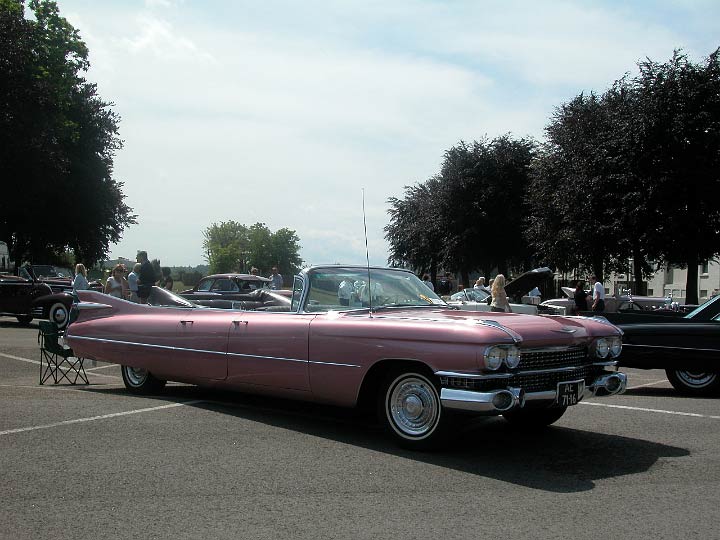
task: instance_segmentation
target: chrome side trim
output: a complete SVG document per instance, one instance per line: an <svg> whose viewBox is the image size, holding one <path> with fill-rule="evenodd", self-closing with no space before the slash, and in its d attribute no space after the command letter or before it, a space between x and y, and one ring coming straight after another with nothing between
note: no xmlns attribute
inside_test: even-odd
<svg viewBox="0 0 720 540"><path fill-rule="evenodd" d="M112 308L112 306L108 304L92 302L81 302L77 304L78 310L90 310Z"/></svg>
<svg viewBox="0 0 720 540"><path fill-rule="evenodd" d="M195 352L200 353L222 355L226 356L227 352L205 350L197 349L193 349L155 344L141 343L128 341L89 337L85 336L78 336L70 334L67 338L71 339L113 344L141 347L145 347L155 349L175 351L186 352Z"/></svg>
<svg viewBox="0 0 720 540"><path fill-rule="evenodd" d="M190 352L208 354L254 358L294 362L308 363L341 367L348 367L359 368L362 366L336 362L309 361L307 360L281 357L265 356L235 353L178 347L154 344L141 343L121 340L114 340L81 336L77 336L70 334L68 338L73 339L114 344L126 345L140 347L180 352Z"/></svg>

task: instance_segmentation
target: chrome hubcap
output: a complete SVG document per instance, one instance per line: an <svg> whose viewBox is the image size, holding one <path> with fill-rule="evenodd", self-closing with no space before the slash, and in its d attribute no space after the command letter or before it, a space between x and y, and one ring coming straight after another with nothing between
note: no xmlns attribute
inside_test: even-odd
<svg viewBox="0 0 720 540"><path fill-rule="evenodd" d="M141 368L137 368L125 366L124 367L127 379L132 386L138 386L142 385L145 381L147 377L147 370Z"/></svg>
<svg viewBox="0 0 720 540"><path fill-rule="evenodd" d="M681 381L689 386L698 387L704 387L714 382L717 377L716 373L693 372L685 371L677 371L676 374Z"/></svg>
<svg viewBox="0 0 720 540"><path fill-rule="evenodd" d="M436 392L429 381L414 376L403 379L393 387L388 401L390 414L395 428L400 434L415 437L425 435L435 427L439 413L439 406Z"/></svg>
<svg viewBox="0 0 720 540"><path fill-rule="evenodd" d="M65 309L61 308L59 308L54 311L52 315L53 321L57 324L63 324L67 317L67 313Z"/></svg>

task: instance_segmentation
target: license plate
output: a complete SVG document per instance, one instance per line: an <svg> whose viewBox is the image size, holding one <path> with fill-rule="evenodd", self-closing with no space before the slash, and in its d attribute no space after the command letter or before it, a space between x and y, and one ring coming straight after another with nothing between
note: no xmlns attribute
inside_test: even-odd
<svg viewBox="0 0 720 540"><path fill-rule="evenodd" d="M557 397L556 401L559 406L570 406L575 405L579 402L584 390L584 380L575 381L558 383L557 388Z"/></svg>

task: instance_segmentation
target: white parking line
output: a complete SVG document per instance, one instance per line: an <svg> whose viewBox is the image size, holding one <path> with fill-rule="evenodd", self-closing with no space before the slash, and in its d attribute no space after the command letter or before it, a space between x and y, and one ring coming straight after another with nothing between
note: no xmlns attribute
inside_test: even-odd
<svg viewBox="0 0 720 540"><path fill-rule="evenodd" d="M196 400L180 403L175 403L148 408L91 417L69 420L43 425L20 428L0 431L0 436L56 427L78 423L88 422L123 416L148 412L203 403L203 400Z"/></svg>
<svg viewBox="0 0 720 540"><path fill-rule="evenodd" d="M626 389L631 390L646 387L653 386L665 383L669 383L670 382L666 379L663 379L649 383L632 386L630 386Z"/></svg>
<svg viewBox="0 0 720 540"><path fill-rule="evenodd" d="M579 403L582 405L588 405L602 407L621 409L645 412L649 412L692 417L714 419L720 420L720 416L714 415L706 415L695 413L691 413L675 411L663 410L647 408L626 406L592 402L586 402L584 401Z"/></svg>

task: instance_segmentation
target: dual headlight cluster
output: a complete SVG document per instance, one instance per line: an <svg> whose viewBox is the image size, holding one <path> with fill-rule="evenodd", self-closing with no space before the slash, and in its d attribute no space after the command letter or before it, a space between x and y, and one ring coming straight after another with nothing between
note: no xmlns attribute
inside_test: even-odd
<svg viewBox="0 0 720 540"><path fill-rule="evenodd" d="M503 364L512 369L516 368L520 362L520 351L518 347L514 345L495 345L487 348L484 355L485 368L492 371L499 369Z"/></svg>
<svg viewBox="0 0 720 540"><path fill-rule="evenodd" d="M599 338L594 341L592 346L592 350L595 356L601 359L614 358L620 355L622 348L622 340L620 336L608 336L610 337Z"/></svg>

